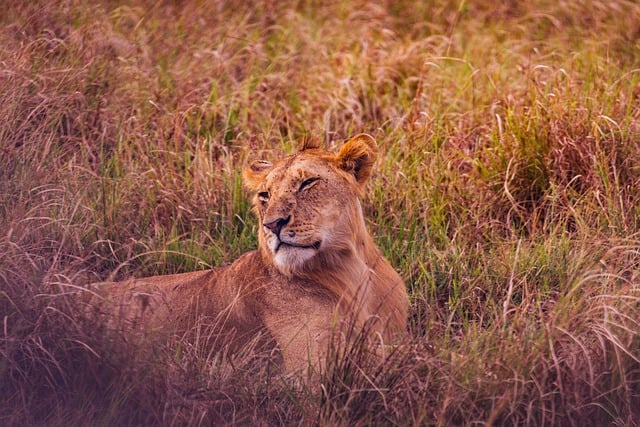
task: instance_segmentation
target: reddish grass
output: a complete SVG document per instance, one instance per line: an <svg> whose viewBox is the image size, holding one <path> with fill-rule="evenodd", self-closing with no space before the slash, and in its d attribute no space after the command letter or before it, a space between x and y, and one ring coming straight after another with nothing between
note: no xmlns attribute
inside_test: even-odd
<svg viewBox="0 0 640 427"><path fill-rule="evenodd" d="M67 0L58 3L9 1L0 22L0 186L0 425L338 424L499 425L634 425L640 423L639 253L640 183L640 7L634 2L420 2L263 2L233 5L213 0L185 3L137 1L128 5ZM275 374L260 351L229 357L204 352L197 340L173 340L150 352L110 330L73 296L95 280L200 269L227 262L256 245L255 224L238 172L248 158L275 158L294 149L303 138L314 138L329 148L361 130L374 134L384 152L364 205L370 228L389 259L403 274L412 297L411 339L380 364L359 344L331 360L319 383L305 384Z"/></svg>

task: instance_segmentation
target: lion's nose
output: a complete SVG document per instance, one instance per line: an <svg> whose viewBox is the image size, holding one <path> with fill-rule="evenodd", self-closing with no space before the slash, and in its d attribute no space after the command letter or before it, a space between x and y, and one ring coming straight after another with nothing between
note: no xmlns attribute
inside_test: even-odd
<svg viewBox="0 0 640 427"><path fill-rule="evenodd" d="M291 216L290 216L286 218L278 218L272 221L266 222L266 221L262 224L277 236L279 237L281 231L284 226L288 223L289 223Z"/></svg>

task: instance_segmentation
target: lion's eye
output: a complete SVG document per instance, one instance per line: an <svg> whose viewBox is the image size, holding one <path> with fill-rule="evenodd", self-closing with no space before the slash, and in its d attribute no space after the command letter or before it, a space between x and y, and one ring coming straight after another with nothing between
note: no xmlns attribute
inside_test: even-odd
<svg viewBox="0 0 640 427"><path fill-rule="evenodd" d="M299 189L299 191L301 191L312 186L319 178L313 177L314 178L309 178L303 181L300 186Z"/></svg>
<svg viewBox="0 0 640 427"><path fill-rule="evenodd" d="M264 202L268 201L270 196L269 192L259 192L258 195L258 199L263 202Z"/></svg>

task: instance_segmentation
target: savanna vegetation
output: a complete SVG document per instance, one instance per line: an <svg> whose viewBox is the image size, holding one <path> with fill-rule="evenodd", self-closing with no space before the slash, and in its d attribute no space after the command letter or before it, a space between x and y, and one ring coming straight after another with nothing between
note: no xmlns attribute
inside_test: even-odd
<svg viewBox="0 0 640 427"><path fill-rule="evenodd" d="M7 1L0 14L0 425L164 425L259 424L380 425L632 425L640 423L640 4L634 1L452 1L196 1ZM335 356L318 384L300 384L271 373L268 365L247 357L228 358L177 339L151 353L95 320L74 296L93 281L204 269L226 263L256 246L256 222L241 180L241 168L255 158L275 159L294 151L303 139L314 139L330 149L359 131L372 134L380 144L381 156L363 204L370 229L389 260L404 277L411 297L410 340L382 363L369 360L357 345L344 355Z"/></svg>

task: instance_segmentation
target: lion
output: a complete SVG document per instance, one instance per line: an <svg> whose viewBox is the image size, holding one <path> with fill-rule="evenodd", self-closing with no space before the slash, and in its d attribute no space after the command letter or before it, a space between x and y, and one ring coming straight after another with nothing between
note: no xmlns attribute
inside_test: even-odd
<svg viewBox="0 0 640 427"><path fill-rule="evenodd" d="M262 160L252 162L243 173L244 184L253 195L253 209L258 219L258 249L244 254L230 265L209 270L96 284L96 288L118 316L131 328L144 331L163 331L168 334L183 334L199 322L209 324L216 332L216 342L236 351L257 337L279 353L279 362L287 372L307 372L310 367L321 369L334 336L342 334L349 327L362 330L379 342L392 343L407 333L408 297L404 281L384 257L367 230L360 201L378 153L375 140L366 133L350 138L335 154L308 144L298 152L273 163Z"/></svg>

